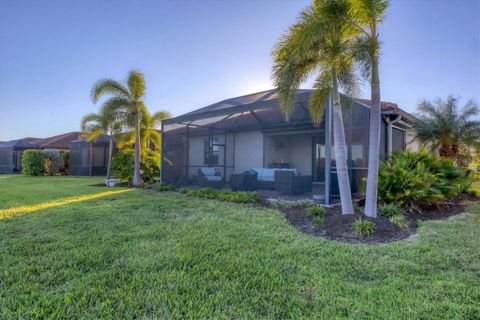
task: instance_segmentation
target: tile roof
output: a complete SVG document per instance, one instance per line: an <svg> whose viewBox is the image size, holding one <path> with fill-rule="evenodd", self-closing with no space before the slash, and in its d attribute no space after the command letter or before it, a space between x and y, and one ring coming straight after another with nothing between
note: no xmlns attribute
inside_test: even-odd
<svg viewBox="0 0 480 320"><path fill-rule="evenodd" d="M37 145L42 148L49 149L69 149L69 145L71 141L78 140L81 136L82 132L71 132L63 134L54 136L42 139L38 138L27 138L23 139L23 140Z"/></svg>

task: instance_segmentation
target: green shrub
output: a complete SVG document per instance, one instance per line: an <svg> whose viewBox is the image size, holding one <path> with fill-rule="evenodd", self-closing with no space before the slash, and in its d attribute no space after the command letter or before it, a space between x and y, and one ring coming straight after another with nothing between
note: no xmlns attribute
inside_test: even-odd
<svg viewBox="0 0 480 320"><path fill-rule="evenodd" d="M44 173L48 175L53 175L60 172L61 167L62 165L62 161L61 156L59 151L55 150L44 149L42 152L44 160Z"/></svg>
<svg viewBox="0 0 480 320"><path fill-rule="evenodd" d="M423 150L419 152L414 152L406 151L397 153L391 158L382 163L379 171L378 182L378 199L388 204L393 204L405 208L410 211L420 211L421 208L439 204L446 199L457 196L465 187L469 178L463 169L455 167L451 160L431 155Z"/></svg>
<svg viewBox="0 0 480 320"><path fill-rule="evenodd" d="M465 192L468 194L474 196L478 196L480 195L480 191L475 190L477 189L470 188Z"/></svg>
<svg viewBox="0 0 480 320"><path fill-rule="evenodd" d="M361 211L361 209L358 203L354 201L352 203L353 210L359 212L357 211Z"/></svg>
<svg viewBox="0 0 480 320"><path fill-rule="evenodd" d="M70 152L68 151L66 151L61 154L63 165L63 171L65 174L69 174L69 170Z"/></svg>
<svg viewBox="0 0 480 320"><path fill-rule="evenodd" d="M403 214L403 210L399 207L393 204L386 204L388 205L383 205L378 208L378 214L384 217L390 218L396 215L401 215Z"/></svg>
<svg viewBox="0 0 480 320"><path fill-rule="evenodd" d="M312 216L313 217L320 217L325 215L326 211L324 207L316 205L316 206L309 207L307 210L308 215Z"/></svg>
<svg viewBox="0 0 480 320"><path fill-rule="evenodd" d="M255 203L261 200L260 195L256 192L237 191L225 190L215 190L211 188L205 188L201 189L182 189L179 191L189 196L193 196L206 199L214 199L222 201L241 203Z"/></svg>
<svg viewBox="0 0 480 320"><path fill-rule="evenodd" d="M44 171L44 159L43 154L41 150L24 150L22 158L22 172L24 175L37 176L42 175Z"/></svg>
<svg viewBox="0 0 480 320"><path fill-rule="evenodd" d="M304 199L295 201L292 201L280 199L273 199L269 200L269 204L270 203L272 207L281 209L284 208L304 207L307 208L314 206L316 206L316 203L312 200L308 199Z"/></svg>
<svg viewBox="0 0 480 320"><path fill-rule="evenodd" d="M128 181L131 184L133 180L134 166L134 151L130 149L125 149L116 154L112 159L111 170L115 178ZM142 182L146 183L153 182L155 178L159 176L160 172L160 156L158 152L155 152L149 149L144 149L141 154L141 176Z"/></svg>
<svg viewBox="0 0 480 320"><path fill-rule="evenodd" d="M161 192L166 191L174 191L176 190L176 186L171 184L160 183L156 183L151 187L154 189Z"/></svg>
<svg viewBox="0 0 480 320"><path fill-rule="evenodd" d="M325 223L324 219L322 218L324 217L316 216L312 221L315 226L319 227L324 225Z"/></svg>
<svg viewBox="0 0 480 320"><path fill-rule="evenodd" d="M360 218L354 221L353 230L356 234L361 235L370 235L374 233L375 229L375 224L371 221Z"/></svg>
<svg viewBox="0 0 480 320"><path fill-rule="evenodd" d="M408 229L408 223L405 219L405 218L402 214L399 214L391 216L389 220L396 225L401 229L404 230Z"/></svg>

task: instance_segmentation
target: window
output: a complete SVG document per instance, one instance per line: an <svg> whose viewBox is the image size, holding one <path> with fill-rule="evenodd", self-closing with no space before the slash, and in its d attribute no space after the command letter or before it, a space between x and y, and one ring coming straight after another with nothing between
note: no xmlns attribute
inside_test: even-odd
<svg viewBox="0 0 480 320"><path fill-rule="evenodd" d="M392 150L393 152L406 149L405 148L405 132L402 130L396 128L392 128Z"/></svg>
<svg viewBox="0 0 480 320"><path fill-rule="evenodd" d="M219 150L218 139L205 139L204 142L204 164L207 165L218 165L219 159Z"/></svg>

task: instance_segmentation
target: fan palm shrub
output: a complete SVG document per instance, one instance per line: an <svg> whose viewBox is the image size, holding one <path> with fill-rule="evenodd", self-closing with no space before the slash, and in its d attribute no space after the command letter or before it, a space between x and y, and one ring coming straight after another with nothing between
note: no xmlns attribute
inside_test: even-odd
<svg viewBox="0 0 480 320"><path fill-rule="evenodd" d="M419 113L414 123L414 127L417 139L433 152L437 152L440 156L452 159L458 161L463 154L468 153L471 148L480 149L480 121L474 119L480 114L480 108L473 100L469 100L463 108L459 109L458 104L458 99L449 95L445 101L438 98L432 102L424 100L419 104L418 109Z"/></svg>
<svg viewBox="0 0 480 320"><path fill-rule="evenodd" d="M145 92L145 82L143 74L139 71L133 70L129 72L126 83L122 83L112 79L107 79L101 80L95 83L92 89L91 94L93 102L97 103L100 98L104 96L110 96L103 104L103 108L117 112L119 116L127 127L134 128L135 135L134 156L134 164L133 185L138 185L141 183L140 168L141 146L140 147L141 135L140 129L142 117L146 111L146 107L143 99Z"/></svg>
<svg viewBox="0 0 480 320"><path fill-rule="evenodd" d="M469 175L462 169L455 166L452 160L432 155L423 150L419 152L406 151L397 153L391 158L384 161L381 166L379 173L378 195L379 199L386 204L390 204L402 207L411 212L416 211L421 212L421 208L441 205L447 199L455 197L467 189L471 181Z"/></svg>
<svg viewBox="0 0 480 320"><path fill-rule="evenodd" d="M272 53L274 58L273 75L274 84L278 88L280 107L288 119L293 109L294 98L297 90L304 81L311 75L316 73L316 78L308 106L311 119L314 124L319 125L324 113L324 108L329 98L333 96L334 147L339 187L343 214L354 214L347 165L347 158L343 117L339 91L341 88L346 94L355 95L358 83L354 63L354 37L358 32L352 23L351 8L350 2L345 0L314 0L312 5L303 10L298 21L290 27L287 33L279 39Z"/></svg>

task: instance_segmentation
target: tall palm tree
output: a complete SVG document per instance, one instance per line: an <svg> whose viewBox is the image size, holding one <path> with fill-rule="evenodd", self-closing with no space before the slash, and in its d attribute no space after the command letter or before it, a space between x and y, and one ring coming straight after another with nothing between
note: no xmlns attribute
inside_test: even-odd
<svg viewBox="0 0 480 320"><path fill-rule="evenodd" d="M427 100L423 100L418 107L419 113L414 123L414 127L416 134L416 139L441 156L457 160L462 155L462 151L467 151L471 148L480 148L480 121L472 119L480 114L480 108L473 100L469 100L460 111L457 105L458 99L452 96L448 96L447 100L436 99L433 103Z"/></svg>
<svg viewBox="0 0 480 320"><path fill-rule="evenodd" d="M109 150L108 154L107 175L106 180L110 179L111 171L111 164L113 149L113 137L121 132L122 126L119 120L117 113L107 109L102 108L98 114L94 113L91 113L84 116L81 121L81 129L84 133L83 135L88 142L95 141L101 136L105 134L109 136Z"/></svg>
<svg viewBox="0 0 480 320"><path fill-rule="evenodd" d="M361 67L363 76L370 81L371 93L371 102L369 126L369 145L367 182L365 208L364 212L366 216L377 217L377 200L378 174L380 151L381 104L379 72L379 56L380 42L378 36L378 25L383 21L385 12L389 3L385 0L352 0L352 11L355 22L355 26L359 32L356 40L355 51L355 58Z"/></svg>
<svg viewBox="0 0 480 320"><path fill-rule="evenodd" d="M143 114L145 114L146 108L143 99L145 91L145 82L143 74L139 71L133 70L128 73L126 84L121 83L111 79L107 79L101 80L95 83L92 89L91 94L94 104L102 97L106 95L111 96L103 103L103 107L118 112L120 116L123 120L125 125L135 130L134 169L133 185L138 185L141 183L140 170L140 142L141 140L140 125Z"/></svg>
<svg viewBox="0 0 480 320"><path fill-rule="evenodd" d="M309 103L309 110L311 118L314 124L318 125L324 113L324 107L332 94L334 103L333 112L334 145L337 173L343 214L353 214L352 199L347 164L347 157L343 117L339 89L342 88L346 94L355 95L358 83L354 68L352 40L357 31L352 27L350 12L350 3L346 0L315 0L312 5L302 11L299 19L278 42L273 52L274 59L273 76L275 85L278 89L280 101L280 107L288 118L293 108L294 97L297 89L311 74L318 72Z"/></svg>
<svg viewBox="0 0 480 320"><path fill-rule="evenodd" d="M141 120L140 129L140 137L141 135L140 143L141 149L148 148L152 143L158 151L160 148L160 144L161 138L160 134L157 130L161 123L161 121L170 118L171 114L167 111L159 111L151 114L146 110L143 115ZM118 145L121 148L129 146L133 146L135 142L135 131L128 131L123 133L119 139Z"/></svg>

